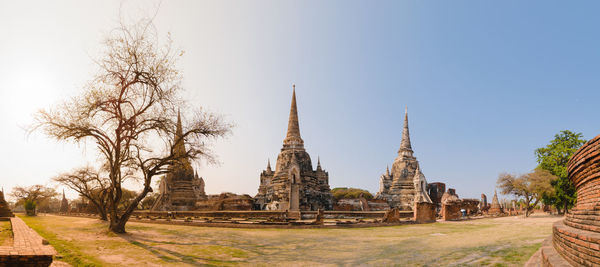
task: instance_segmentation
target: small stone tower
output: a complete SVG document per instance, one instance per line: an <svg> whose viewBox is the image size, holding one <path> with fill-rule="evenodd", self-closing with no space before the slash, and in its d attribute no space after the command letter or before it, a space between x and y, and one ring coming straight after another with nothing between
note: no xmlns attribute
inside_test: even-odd
<svg viewBox="0 0 600 267"><path fill-rule="evenodd" d="M504 211L500 204L499 203L496 190L495 190L491 205L488 211L488 214L494 214L499 215L504 213Z"/></svg>

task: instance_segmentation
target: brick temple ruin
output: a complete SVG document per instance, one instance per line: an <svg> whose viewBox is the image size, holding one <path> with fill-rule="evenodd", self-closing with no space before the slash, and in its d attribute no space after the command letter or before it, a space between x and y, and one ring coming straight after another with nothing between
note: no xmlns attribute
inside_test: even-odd
<svg viewBox="0 0 600 267"><path fill-rule="evenodd" d="M503 208L500 204L498 200L497 193L498 192L494 191L494 195L492 201L492 202L487 212L490 215L494 215L498 216L503 214L505 213Z"/></svg>
<svg viewBox="0 0 600 267"><path fill-rule="evenodd" d="M413 153L409 134L408 117L407 110L405 110L404 125L400 147L398 151L398 155L393 163L391 173L388 167L385 174L380 177L380 188L375 197L377 199L386 200L391 208L396 208L407 211L412 211L414 207L415 199L426 202L432 203L427 188L427 184L425 176L420 170L419 163Z"/></svg>
<svg viewBox="0 0 600 267"><path fill-rule="evenodd" d="M295 86L294 84L290 110L287 133L283 142L283 146L278 156L274 170L272 170L269 162L266 169L260 174L260 183L257 194L254 199L256 208L262 210L279 210L300 211L324 209L330 211L333 207L333 197L330 191L328 173L321 166L319 159L316 170L313 169L310 155L306 152L300 132L296 101Z"/></svg>

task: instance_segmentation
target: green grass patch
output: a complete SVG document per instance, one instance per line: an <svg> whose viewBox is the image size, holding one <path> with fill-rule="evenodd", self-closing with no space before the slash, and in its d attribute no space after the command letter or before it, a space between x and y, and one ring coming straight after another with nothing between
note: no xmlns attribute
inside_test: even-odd
<svg viewBox="0 0 600 267"><path fill-rule="evenodd" d="M500 257L504 261L508 263L518 263L526 261L541 247L541 244L531 244L531 245L512 247L501 249L490 253L490 256L496 257Z"/></svg>
<svg viewBox="0 0 600 267"><path fill-rule="evenodd" d="M11 225L10 221L0 221L0 246L8 246L12 244L12 232Z"/></svg>

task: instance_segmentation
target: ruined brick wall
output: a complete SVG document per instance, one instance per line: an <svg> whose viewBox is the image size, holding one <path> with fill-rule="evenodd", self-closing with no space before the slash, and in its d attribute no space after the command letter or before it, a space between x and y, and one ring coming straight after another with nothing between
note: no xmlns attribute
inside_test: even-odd
<svg viewBox="0 0 600 267"><path fill-rule="evenodd" d="M286 211L169 211L133 211L132 216L148 217L146 216L155 217L166 217L169 215L176 217L201 217L224 218L260 218L283 217L286 215Z"/></svg>
<svg viewBox="0 0 600 267"><path fill-rule="evenodd" d="M432 203L420 202L419 203L415 203L414 213L414 217L413 218L415 222L420 223L435 222L436 220L436 204Z"/></svg>
<svg viewBox="0 0 600 267"><path fill-rule="evenodd" d="M471 215L479 213L479 207L480 201L476 199L462 199L461 204L461 208L466 210L468 215Z"/></svg>
<svg viewBox="0 0 600 267"><path fill-rule="evenodd" d="M252 210L254 201L249 195L238 195L231 193L221 193L223 194L209 196L204 200L197 201L195 205L195 210L204 211L220 211L224 210L239 211L245 211Z"/></svg>
<svg viewBox="0 0 600 267"><path fill-rule="evenodd" d="M361 204L360 200L358 198L354 199L341 199L337 201L334 205L334 206L333 210L338 211L361 211Z"/></svg>
<svg viewBox="0 0 600 267"><path fill-rule="evenodd" d="M165 211L133 211L132 216L138 216L142 218L151 217L160 217L165 218L169 216L177 218L195 217L218 218L284 218L288 213L284 211L256 211L251 211L173 211L169 212ZM324 211L325 218L383 218L385 211ZM301 214L303 218L314 218L318 211L302 211ZM400 218L410 218L414 215L412 211L400 211L399 214Z"/></svg>
<svg viewBox="0 0 600 267"><path fill-rule="evenodd" d="M442 197L446 189L446 185L443 183L439 182L435 182L433 183L429 183L427 186L428 193L433 203L437 205L441 205Z"/></svg>
<svg viewBox="0 0 600 267"><path fill-rule="evenodd" d="M390 209L388 202L384 200L378 200L376 199L366 200L368 208L365 210L365 208L359 199L339 199L334 205L333 211L384 211Z"/></svg>
<svg viewBox="0 0 600 267"><path fill-rule="evenodd" d="M445 221L453 220L457 220L461 218L462 215L460 209L461 211L461 206L460 202L451 202L451 201L442 204L442 219Z"/></svg>

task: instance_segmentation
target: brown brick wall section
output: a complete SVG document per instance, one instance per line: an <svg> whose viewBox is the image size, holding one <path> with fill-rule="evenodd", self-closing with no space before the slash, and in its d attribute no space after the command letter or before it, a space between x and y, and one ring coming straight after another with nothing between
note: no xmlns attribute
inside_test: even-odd
<svg viewBox="0 0 600 267"><path fill-rule="evenodd" d="M55 250L52 246L42 244L42 237L26 225L24 221L17 217L15 217L10 219L13 233L13 246L4 246L0 247L0 266L48 266L52 263L53 255L57 254Z"/></svg>
<svg viewBox="0 0 600 267"><path fill-rule="evenodd" d="M456 220L460 219L462 215L461 212L461 208L460 203L452 202L450 203L446 203L442 204L442 219L445 221Z"/></svg>
<svg viewBox="0 0 600 267"><path fill-rule="evenodd" d="M413 216L414 221L418 223L422 223L435 222L436 220L436 204L432 203L426 203L422 202L420 203L415 203L414 214L414 218Z"/></svg>
<svg viewBox="0 0 600 267"><path fill-rule="evenodd" d="M574 228L567 226L562 222L558 222L554 224L553 231L554 248L570 263L575 266L600 266L600 234Z"/></svg>
<svg viewBox="0 0 600 267"><path fill-rule="evenodd" d="M576 188L577 192L577 209L584 210L594 209L597 203L600 203L600 135L589 141L576 152L569 161L568 168L569 179L572 181Z"/></svg>
<svg viewBox="0 0 600 267"><path fill-rule="evenodd" d="M288 215L285 211L174 211L170 212L164 211L136 211L131 215L144 217L148 216L155 217L167 217L169 214L178 218L185 217L199 217L222 218L282 218ZM338 218L351 217L374 218L382 218L386 211L324 211L325 218ZM400 217L405 218L409 218L413 216L413 211L400 211ZM317 211L301 211L302 217L310 217L316 215Z"/></svg>

